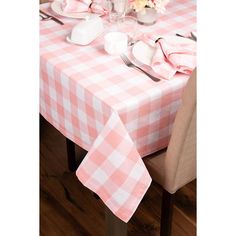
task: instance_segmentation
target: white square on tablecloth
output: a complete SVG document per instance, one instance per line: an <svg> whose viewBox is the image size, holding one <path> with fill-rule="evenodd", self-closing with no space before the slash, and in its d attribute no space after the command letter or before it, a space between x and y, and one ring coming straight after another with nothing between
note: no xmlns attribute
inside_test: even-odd
<svg viewBox="0 0 236 236"><path fill-rule="evenodd" d="M73 133L73 127L71 121L68 121L66 118L65 120L65 128L71 133Z"/></svg>
<svg viewBox="0 0 236 236"><path fill-rule="evenodd" d="M125 202L129 197L131 195L122 189L120 188L113 194L113 198L117 201L117 203L121 205L125 203Z"/></svg>
<svg viewBox="0 0 236 236"><path fill-rule="evenodd" d="M142 167L140 164L141 163L136 163L136 165L134 166L129 174L129 177L131 177L136 180L140 180L140 178L142 175L144 171L143 165Z"/></svg>
<svg viewBox="0 0 236 236"><path fill-rule="evenodd" d="M126 156L119 154L121 153L115 150L109 155L108 159L112 164L113 165L117 168L125 161L126 157Z"/></svg>
<svg viewBox="0 0 236 236"><path fill-rule="evenodd" d="M92 175L93 178L97 180L96 181L100 183L100 184L104 184L108 179L108 176L102 169L98 168L96 170Z"/></svg>
<svg viewBox="0 0 236 236"><path fill-rule="evenodd" d="M63 97L63 105L66 110L71 113L71 105L70 100L66 99L68 98Z"/></svg>
<svg viewBox="0 0 236 236"><path fill-rule="evenodd" d="M51 87L49 87L49 92L50 98L51 98L55 101L57 101L57 94L55 88Z"/></svg>
<svg viewBox="0 0 236 236"><path fill-rule="evenodd" d="M92 175L93 178L97 180L96 181L100 183L101 184L103 184L107 181L108 177L108 176L102 169L98 168L96 170Z"/></svg>

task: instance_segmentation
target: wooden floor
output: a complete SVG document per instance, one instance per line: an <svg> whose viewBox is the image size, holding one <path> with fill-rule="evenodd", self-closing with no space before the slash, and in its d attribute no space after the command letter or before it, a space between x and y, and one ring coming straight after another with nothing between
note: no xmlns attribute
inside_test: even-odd
<svg viewBox="0 0 236 236"><path fill-rule="evenodd" d="M54 128L43 119L40 125L40 220L40 236L85 236L89 235L96 236L105 236L105 228L104 205L102 201L95 199L91 191L82 185L77 179L74 173L68 171L66 159L66 145L65 138ZM159 235L160 227L161 188L157 185L152 184L135 213L128 224L128 236L150 236ZM196 235L196 182L194 181L177 192L174 211L172 231L172 235L177 236ZM77 155L83 157L85 152L77 147Z"/></svg>

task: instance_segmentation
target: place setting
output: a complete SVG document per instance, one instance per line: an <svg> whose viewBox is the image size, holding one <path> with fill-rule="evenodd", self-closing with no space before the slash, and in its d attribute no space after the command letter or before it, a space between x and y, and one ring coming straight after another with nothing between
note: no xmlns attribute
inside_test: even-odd
<svg viewBox="0 0 236 236"><path fill-rule="evenodd" d="M159 33L142 33L139 26L146 27L158 23L157 15L164 13L168 4L166 0L159 1L117 0L97 1L87 0L57 0L52 2L50 7L53 12L57 15L69 18L73 18L78 21L70 30L69 34L65 38L66 42L78 46L85 46L90 44L98 38L102 38L104 51L107 55L115 57L120 57L123 63L131 69L136 69L148 76L154 81L167 80L171 79L177 73L190 74L196 66L196 32L191 32L187 35L178 32L174 35L159 35ZM61 20L40 10L42 20L53 20L57 23L64 24Z"/></svg>
<svg viewBox="0 0 236 236"><path fill-rule="evenodd" d="M81 0L56 0L51 3L51 7L52 11L61 16L78 19L84 19L89 16L94 15L102 16L106 14L107 14L107 10L102 6L103 5L98 3L101 1Z"/></svg>
<svg viewBox="0 0 236 236"><path fill-rule="evenodd" d="M131 52L131 57L139 63L139 65L143 65L147 68L151 70L155 75L162 79L169 80L173 78L176 73L191 74L193 70L196 66L196 45L195 41L187 37L182 37L174 35L168 36L158 36L154 34L146 35L144 34L133 46Z"/></svg>

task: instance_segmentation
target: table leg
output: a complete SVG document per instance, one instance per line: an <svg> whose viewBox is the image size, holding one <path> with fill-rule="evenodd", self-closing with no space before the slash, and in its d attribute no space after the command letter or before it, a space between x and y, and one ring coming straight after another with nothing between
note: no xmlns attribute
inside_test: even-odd
<svg viewBox="0 0 236 236"><path fill-rule="evenodd" d="M174 199L175 194L170 194L170 193L163 189L162 203L161 212L161 218L160 235L163 236L171 236L172 224L173 209Z"/></svg>
<svg viewBox="0 0 236 236"><path fill-rule="evenodd" d="M117 217L105 206L105 214L106 232L106 236L127 236L127 223L124 222Z"/></svg>
<svg viewBox="0 0 236 236"><path fill-rule="evenodd" d="M76 159L75 146L74 141L73 143L70 139L66 138L67 152L68 167L71 172L76 171L77 168Z"/></svg>

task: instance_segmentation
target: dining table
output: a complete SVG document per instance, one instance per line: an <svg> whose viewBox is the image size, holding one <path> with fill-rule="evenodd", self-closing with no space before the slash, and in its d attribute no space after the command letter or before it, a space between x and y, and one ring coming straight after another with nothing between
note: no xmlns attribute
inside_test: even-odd
<svg viewBox="0 0 236 236"><path fill-rule="evenodd" d="M84 46L69 43L66 38L70 33L72 28L82 20L55 14L51 8L51 3L40 4L40 9L62 21L63 25L52 20L40 21L40 114L67 138L88 152L76 171L76 175L82 184L97 194L111 212L123 222L127 223L133 215L151 184L152 180L143 162L143 158L168 146L174 120L177 111L181 103L182 93L189 78L189 74L177 73L170 79L161 79L157 82L152 80L142 72L126 66L119 55L109 55L104 49L104 33L89 44ZM196 0L175 0L168 3L165 14L159 14L155 25L138 25L138 31L145 34L168 36L173 36L177 33L187 35L191 32L196 32ZM106 25L107 16L100 16ZM127 55L131 55L132 46L130 46Z"/></svg>

